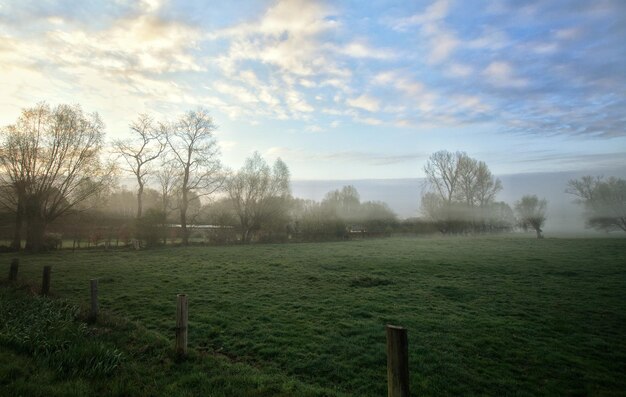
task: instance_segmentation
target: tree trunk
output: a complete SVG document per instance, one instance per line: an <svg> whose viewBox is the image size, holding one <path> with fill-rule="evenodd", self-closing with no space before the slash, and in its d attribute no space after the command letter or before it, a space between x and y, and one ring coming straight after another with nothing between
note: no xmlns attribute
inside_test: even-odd
<svg viewBox="0 0 626 397"><path fill-rule="evenodd" d="M249 228L244 228L242 231L242 244L248 244L250 241L251 237Z"/></svg>
<svg viewBox="0 0 626 397"><path fill-rule="evenodd" d="M182 244L184 245L188 245L188 233L187 228L186 215L188 207L187 196L187 192L183 189L180 211L181 226Z"/></svg>
<svg viewBox="0 0 626 397"><path fill-rule="evenodd" d="M537 228L536 230L537 238L542 240L543 236L541 228Z"/></svg>
<svg viewBox="0 0 626 397"><path fill-rule="evenodd" d="M137 193L137 212L136 217L137 219L141 218L142 214L142 196L144 188L143 184L140 183L139 186Z"/></svg>
<svg viewBox="0 0 626 397"><path fill-rule="evenodd" d="M13 240L11 244L11 249L18 251L21 249L21 233L23 222L23 218L24 210L23 205L20 198L18 199L17 210L16 208L15 228Z"/></svg>
<svg viewBox="0 0 626 397"><path fill-rule="evenodd" d="M40 252L45 250L44 238L46 226L45 220L42 218L40 214L34 214L28 217L27 229L26 244L25 249L30 252Z"/></svg>

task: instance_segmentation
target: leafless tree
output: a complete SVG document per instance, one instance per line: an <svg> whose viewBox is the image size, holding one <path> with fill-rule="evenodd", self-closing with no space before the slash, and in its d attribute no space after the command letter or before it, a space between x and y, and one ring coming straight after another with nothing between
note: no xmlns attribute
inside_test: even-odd
<svg viewBox="0 0 626 397"><path fill-rule="evenodd" d="M161 209L164 213L168 214L171 210L175 209L174 204L172 199L176 192L180 183L180 171L177 166L177 163L171 160L167 160L161 163L161 167L157 170L156 175L160 187L161 203Z"/></svg>
<svg viewBox="0 0 626 397"><path fill-rule="evenodd" d="M432 220L439 224L440 229L446 232L454 230L466 232L468 228L477 231L489 229L485 223L490 217L486 215L495 201L497 193L503 188L500 180L494 177L485 163L469 157L465 152L457 152L439 151L430 156L424 169L427 177L427 182L431 190L422 196L422 211Z"/></svg>
<svg viewBox="0 0 626 397"><path fill-rule="evenodd" d="M520 200L515 203L515 209L520 223L524 228L531 227L535 230L538 238L543 238L542 229L546 219L547 200L543 199L539 199L536 195L525 195Z"/></svg>
<svg viewBox="0 0 626 397"><path fill-rule="evenodd" d="M225 178L219 158L219 150L214 133L216 127L211 116L206 109L200 108L194 111L189 111L182 116L173 124L164 124L163 128L166 132L166 139L172 154L173 160L180 172L180 219L183 245L187 245L189 241L187 226L187 216L190 200L199 199L200 196L209 195L215 192L222 187ZM197 194L193 196L189 193L193 191Z"/></svg>
<svg viewBox="0 0 626 397"><path fill-rule="evenodd" d="M445 202L451 203L458 188L460 174L460 169L459 165L463 157L464 153L460 152L453 153L446 151L438 151L430 156L424 168L428 182Z"/></svg>
<svg viewBox="0 0 626 397"><path fill-rule="evenodd" d="M104 137L103 124L97 114L84 114L79 106L60 105L54 108L42 103L32 108L24 109L16 123L7 127L2 130L2 151L0 157L0 174L4 184L13 186L17 212L25 217L27 224L26 250L39 251L44 249L44 235L48 224L90 197L98 194L110 183L113 172L112 167L102 167L99 157Z"/></svg>
<svg viewBox="0 0 626 397"><path fill-rule="evenodd" d="M141 218L143 210L142 199L145 186L147 182L148 176L151 171L150 164L162 154L166 147L165 141L155 127L152 118L146 114L140 114L137 119L130 124L130 128L133 134L132 138L124 140L117 140L113 142L113 148L114 152L121 156L127 165L126 171L131 172L136 178L138 187L137 194L137 209L136 218Z"/></svg>
<svg viewBox="0 0 626 397"><path fill-rule="evenodd" d="M486 163L479 161L477 165L475 182L473 191L474 193L474 203L482 208L487 206L495 201L496 196L502 189L502 185L501 181L493 176Z"/></svg>
<svg viewBox="0 0 626 397"><path fill-rule="evenodd" d="M290 175L287 166L281 159L277 159L271 169L257 151L251 157L247 159L245 165L229 179L226 188L235 210L241 230L243 243L249 243L255 231L260 229L264 224L287 213L287 199L290 195L290 188L289 183Z"/></svg>
<svg viewBox="0 0 626 397"><path fill-rule="evenodd" d="M585 209L588 226L607 231L616 230L626 231L626 181L622 179L612 177L605 180L603 177L585 176L579 179L569 180L566 192L574 195L578 197L578 203L584 205Z"/></svg>

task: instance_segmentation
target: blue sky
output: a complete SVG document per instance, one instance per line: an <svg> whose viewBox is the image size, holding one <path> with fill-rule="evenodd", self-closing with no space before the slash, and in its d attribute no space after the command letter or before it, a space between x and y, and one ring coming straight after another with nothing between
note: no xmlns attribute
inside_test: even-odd
<svg viewBox="0 0 626 397"><path fill-rule="evenodd" d="M419 178L428 155L440 149L467 151L471 156L487 162L495 174L581 170L596 174L605 169L626 168L626 2L622 0L576 1L452 1L307 1L303 0L212 2L123 1L0 1L0 124L13 123L22 108L44 100L50 103L80 103L86 111L98 111L106 123L109 140L129 134L128 124L142 111L161 119L172 119L184 111L201 105L209 109L219 127L217 135L225 165L238 169L254 149L271 159L279 156L289 165L294 179Z"/></svg>

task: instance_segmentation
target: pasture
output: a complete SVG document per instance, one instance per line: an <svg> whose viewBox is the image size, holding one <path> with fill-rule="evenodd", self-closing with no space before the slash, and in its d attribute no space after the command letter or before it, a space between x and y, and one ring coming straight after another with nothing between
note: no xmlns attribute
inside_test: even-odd
<svg viewBox="0 0 626 397"><path fill-rule="evenodd" d="M409 329L409 357L412 395L623 395L626 384L626 239L535 239L513 236L487 237L396 238L326 243L170 248L141 251L121 250L89 250L20 256L19 279L38 284L43 265L52 265L52 294L86 307L89 301L89 278L99 278L101 310L144 327L159 340L173 338L176 293L189 294L189 348L196 354L220 355L232 363L311 388L311 395L386 396L385 324L403 325ZM13 255L1 254L0 261L4 279ZM202 364L196 360L181 365L202 371ZM194 396L193 382L185 387Z"/></svg>

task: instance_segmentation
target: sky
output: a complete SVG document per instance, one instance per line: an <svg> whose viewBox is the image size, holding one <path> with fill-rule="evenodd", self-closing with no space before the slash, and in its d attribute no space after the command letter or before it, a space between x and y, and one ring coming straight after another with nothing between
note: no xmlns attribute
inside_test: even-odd
<svg viewBox="0 0 626 397"><path fill-rule="evenodd" d="M183 111L206 107L219 127L216 133L224 165L237 170L255 149L271 161L281 156L297 180L421 178L427 157L437 150L461 151L486 162L495 174L582 171L599 175L606 169L626 169L626 0L553 0L315 1L299 0L265 1L84 1L0 0L0 125L14 123L21 109L40 102L80 104L86 112L98 112L106 125L108 140L129 136L129 123L141 113L150 113L158 120L175 120Z"/></svg>

